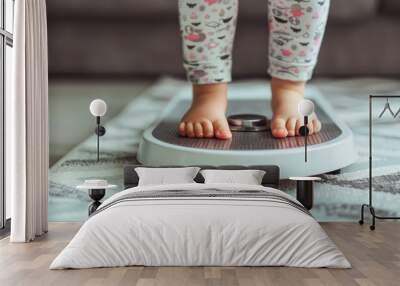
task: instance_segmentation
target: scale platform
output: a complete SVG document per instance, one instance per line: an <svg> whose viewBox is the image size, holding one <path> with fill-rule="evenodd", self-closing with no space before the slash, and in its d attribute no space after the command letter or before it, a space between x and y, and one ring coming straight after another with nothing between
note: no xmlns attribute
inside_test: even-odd
<svg viewBox="0 0 400 286"><path fill-rule="evenodd" d="M170 165L211 165L215 166L224 165L279 165L281 172L281 178L287 178L293 176L307 176L321 174L338 170L355 162L357 158L357 153L355 147L352 133L348 126L337 118L331 106L323 98L316 88L311 87L307 89L307 98L312 100L315 105L315 111L322 123L322 132L308 136L308 162L304 163L304 147L305 141L303 137L290 137L283 139L277 139L272 136L269 130L261 132L232 132L233 136L231 140L185 138L178 135L177 128L179 121L190 105L190 90L174 98L164 111L159 121L144 132L139 148L138 157L139 162L145 165L157 166ZM241 90L230 93L227 115L248 113L264 115L271 119L270 100L265 87L261 91L248 94Z"/></svg>

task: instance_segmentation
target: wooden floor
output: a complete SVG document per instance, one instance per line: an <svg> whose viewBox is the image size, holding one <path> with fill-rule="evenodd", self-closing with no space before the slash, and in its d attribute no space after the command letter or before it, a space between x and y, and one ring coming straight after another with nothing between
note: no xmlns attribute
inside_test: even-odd
<svg viewBox="0 0 400 286"><path fill-rule="evenodd" d="M51 223L49 234L31 244L10 244L7 239L0 240L0 286L8 286L27 285L31 286L42 285L70 286L81 285L135 285L140 286L165 285L169 286L190 285L225 285L230 286L241 285L245 286L278 285L344 285L348 286L355 285L400 285L400 224L393 222L383 222L378 224L376 232L371 232L367 225L361 226L355 223L326 223L322 225L329 235L352 263L353 268L349 270L321 269L308 269L277 267L132 267L82 270L48 270L49 264L73 236L81 225L74 223Z"/></svg>

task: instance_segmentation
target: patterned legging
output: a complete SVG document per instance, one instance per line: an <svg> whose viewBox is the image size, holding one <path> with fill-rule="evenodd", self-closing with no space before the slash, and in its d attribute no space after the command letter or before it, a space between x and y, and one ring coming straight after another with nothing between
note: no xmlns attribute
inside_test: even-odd
<svg viewBox="0 0 400 286"><path fill-rule="evenodd" d="M183 41L183 51L184 65L189 80L196 84L227 82L231 81L232 51L237 20L238 0L179 0L180 22ZM329 7L329 0L268 0L269 20L269 72L272 77L296 81L305 81L311 78L317 59L326 24Z"/></svg>

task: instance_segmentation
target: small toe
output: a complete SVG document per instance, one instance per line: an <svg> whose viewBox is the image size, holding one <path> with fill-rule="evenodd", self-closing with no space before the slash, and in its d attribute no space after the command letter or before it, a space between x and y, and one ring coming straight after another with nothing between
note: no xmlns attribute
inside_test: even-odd
<svg viewBox="0 0 400 286"><path fill-rule="evenodd" d="M314 132L317 133L321 131L321 126L322 128L321 122L317 119L315 119L311 122L313 122L314 128Z"/></svg>
<svg viewBox="0 0 400 286"><path fill-rule="evenodd" d="M181 122L178 127L178 131L180 136L186 136L186 126L185 122Z"/></svg>
<svg viewBox="0 0 400 286"><path fill-rule="evenodd" d="M271 127L272 135L277 138L284 138L288 136L288 132L286 128L286 120L285 120L281 118L276 118L272 120Z"/></svg>
<svg viewBox="0 0 400 286"><path fill-rule="evenodd" d="M314 132L314 126L312 121L310 121L307 126L307 127L309 131L309 135L312 135Z"/></svg>
<svg viewBox="0 0 400 286"><path fill-rule="evenodd" d="M214 137L213 125L212 125L211 121L207 120L205 121L203 121L202 124L204 135L206 138L210 138Z"/></svg>
<svg viewBox="0 0 400 286"><path fill-rule="evenodd" d="M228 122L225 120L218 120L213 123L213 124L215 135L216 138L221 139L225 139L223 140L230 139L232 136L232 134L229 128Z"/></svg>
<svg viewBox="0 0 400 286"><path fill-rule="evenodd" d="M203 138L204 135L203 130L202 124L199 122L195 122L194 124L194 128L195 136L198 138Z"/></svg>
<svg viewBox="0 0 400 286"><path fill-rule="evenodd" d="M192 122L187 122L186 125L186 135L191 138L195 137L194 127Z"/></svg>
<svg viewBox="0 0 400 286"><path fill-rule="evenodd" d="M286 127L288 132L288 136L295 136L296 131L295 133L296 121L297 121L296 118L290 118L286 123Z"/></svg>

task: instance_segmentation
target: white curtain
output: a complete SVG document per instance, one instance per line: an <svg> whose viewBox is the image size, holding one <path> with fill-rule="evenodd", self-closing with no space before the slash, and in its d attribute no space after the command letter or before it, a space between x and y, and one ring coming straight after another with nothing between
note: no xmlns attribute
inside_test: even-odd
<svg viewBox="0 0 400 286"><path fill-rule="evenodd" d="M6 114L6 185L11 191L11 233L10 242L27 242L32 240L46 232L48 227L47 218L48 190L48 76L46 7L45 0L15 0L14 57L15 62L13 75L13 82L14 91L10 98L6 98L7 109Z"/></svg>

